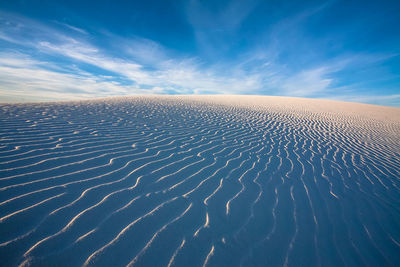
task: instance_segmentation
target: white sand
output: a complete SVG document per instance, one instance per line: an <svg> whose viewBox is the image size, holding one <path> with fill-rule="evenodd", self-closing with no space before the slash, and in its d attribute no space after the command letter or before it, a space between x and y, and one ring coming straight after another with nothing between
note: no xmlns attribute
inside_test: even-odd
<svg viewBox="0 0 400 267"><path fill-rule="evenodd" d="M320 266L400 265L400 109L387 107L334 101L262 96L140 96L57 103L0 105L0 265L6 266L23 264L37 266L47 265L158 266Z"/></svg>

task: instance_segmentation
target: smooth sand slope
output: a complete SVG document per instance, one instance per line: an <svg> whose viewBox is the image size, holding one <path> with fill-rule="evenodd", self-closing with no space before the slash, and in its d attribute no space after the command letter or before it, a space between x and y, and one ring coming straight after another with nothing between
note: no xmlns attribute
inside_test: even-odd
<svg viewBox="0 0 400 267"><path fill-rule="evenodd" d="M400 109L342 102L276 97L244 96L162 96L116 98L77 102L7 105L0 105L0 265L121 266L400 266Z"/></svg>

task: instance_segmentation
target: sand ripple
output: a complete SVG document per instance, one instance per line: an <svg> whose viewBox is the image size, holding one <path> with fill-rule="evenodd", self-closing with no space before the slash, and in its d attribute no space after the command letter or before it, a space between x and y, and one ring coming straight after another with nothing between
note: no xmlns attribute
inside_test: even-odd
<svg viewBox="0 0 400 267"><path fill-rule="evenodd" d="M163 97L133 97L102 99L91 101L33 104L0 105L0 265L121 266L373 266L400 265L400 109L330 101L275 97L241 96L167 96Z"/></svg>

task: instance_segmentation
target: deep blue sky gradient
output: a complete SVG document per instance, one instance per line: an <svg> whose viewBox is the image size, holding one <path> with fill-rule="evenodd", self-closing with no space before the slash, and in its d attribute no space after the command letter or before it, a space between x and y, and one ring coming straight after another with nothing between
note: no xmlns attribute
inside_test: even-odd
<svg viewBox="0 0 400 267"><path fill-rule="evenodd" d="M387 105L400 106L400 1L239 1L202 1L198 0L184 1L153 0L146 1L51 1L8 0L0 2L0 102L70 99L139 94L246 94L279 95L334 99Z"/></svg>

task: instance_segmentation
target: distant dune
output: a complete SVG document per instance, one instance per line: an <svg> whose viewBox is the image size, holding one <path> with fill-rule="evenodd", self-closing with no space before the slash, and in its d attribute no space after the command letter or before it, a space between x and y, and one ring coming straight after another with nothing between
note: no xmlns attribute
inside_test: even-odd
<svg viewBox="0 0 400 267"><path fill-rule="evenodd" d="M380 106L310 99L258 96L145 96L114 98L75 102L0 105L0 266L7 266L93 266L393 266L400 266L400 109Z"/></svg>

